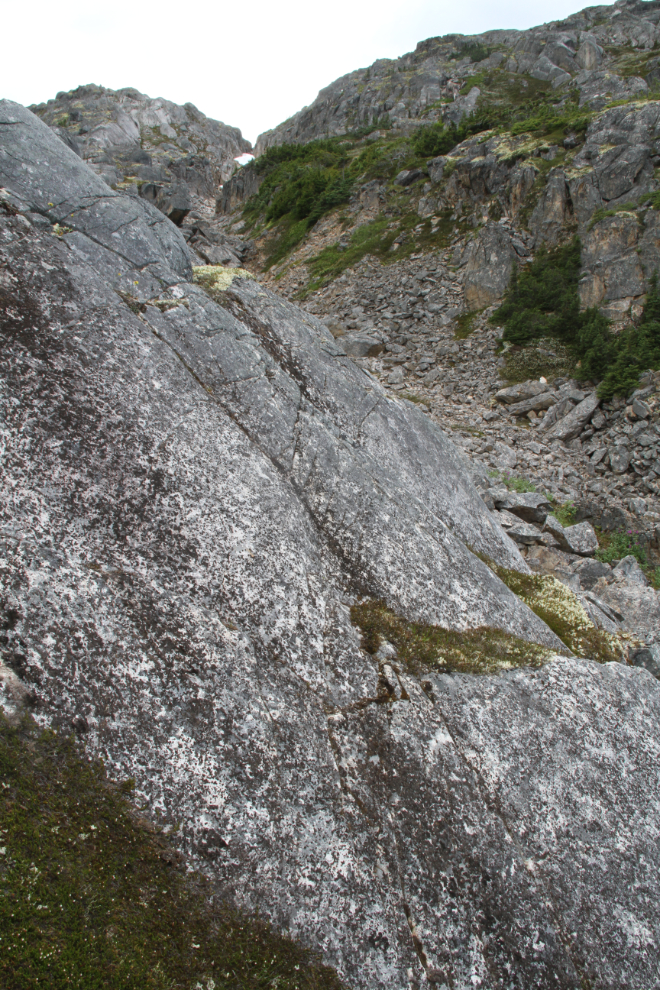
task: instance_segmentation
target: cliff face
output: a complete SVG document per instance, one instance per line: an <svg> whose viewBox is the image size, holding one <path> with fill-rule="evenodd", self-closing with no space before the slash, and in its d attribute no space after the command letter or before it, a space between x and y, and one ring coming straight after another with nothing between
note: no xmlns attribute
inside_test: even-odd
<svg viewBox="0 0 660 990"><path fill-rule="evenodd" d="M86 85L69 92L59 92L56 97L31 109L110 186L132 195L140 195L153 203L179 224L195 204L216 198L217 189L236 169L235 158L252 150L250 143L243 138L239 129L208 118L191 104L181 106L164 99L152 99L131 88L114 91L97 85Z"/></svg>
<svg viewBox="0 0 660 990"><path fill-rule="evenodd" d="M279 126L259 136L256 146L257 156L268 148L285 143L304 143L315 138L340 135L374 123L410 131L424 122L442 119L456 122L474 110L482 93L482 74L494 70L508 73L525 87L540 82L550 84L555 91L576 87L580 105L599 110L609 101L641 96L657 83L658 69L651 55L657 41L660 8L655 0L623 0L610 6L590 7L570 17L525 31L497 30L474 36L448 35L419 42L415 51L395 60L380 59L367 68L348 73L321 91L315 101Z"/></svg>
<svg viewBox="0 0 660 990"><path fill-rule="evenodd" d="M470 465L439 427L355 365L318 320L243 275L208 267L193 281L182 233L147 202L113 191L33 114L4 100L0 118L3 467L1 509L2 683L8 710L28 701L40 722L75 730L118 777L133 777L153 816L181 823L180 846L210 875L220 893L264 914L321 950L354 987L561 987L649 987L658 977L658 683L646 670L571 657L557 636L475 553L526 576L527 567L472 485ZM349 610L364 598L384 601L405 620L439 624L461 636L485 625L510 644L497 676L453 673L446 659L410 665L382 635L361 640Z"/></svg>

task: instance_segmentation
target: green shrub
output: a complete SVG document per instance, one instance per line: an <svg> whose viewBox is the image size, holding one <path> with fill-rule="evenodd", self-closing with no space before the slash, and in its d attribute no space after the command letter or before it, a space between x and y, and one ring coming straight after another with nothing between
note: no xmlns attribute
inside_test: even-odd
<svg viewBox="0 0 660 990"><path fill-rule="evenodd" d="M626 395L636 388L641 372L660 367L660 297L655 274L651 281L651 286L639 325L624 331L617 336L611 333L608 320L594 307L581 312L577 288L581 267L581 244L576 236L572 241L551 251L542 248L532 263L520 271L515 269L503 302L491 317L491 321L504 327L503 340L523 347L545 337L558 337L571 351L577 363L575 375L584 380L593 379L600 382L598 395L607 400L616 394Z"/></svg>
<svg viewBox="0 0 660 990"><path fill-rule="evenodd" d="M460 48L449 56L449 60L460 60L469 57L474 63L482 61L490 55L493 49L489 48L478 42L468 42L461 45Z"/></svg>
<svg viewBox="0 0 660 990"><path fill-rule="evenodd" d="M452 123L447 125L440 121L422 126L416 130L412 140L412 147L416 154L424 159L446 154L463 141L473 135L490 129L497 125L498 119L487 112L475 112L463 119L458 126Z"/></svg>
<svg viewBox="0 0 660 990"><path fill-rule="evenodd" d="M645 566L647 562L647 554L644 546L639 543L635 532L631 529L617 531L607 534L601 534L599 541L603 544L595 553L595 557L602 562L610 563L614 560L619 560L630 555L634 556L641 566Z"/></svg>

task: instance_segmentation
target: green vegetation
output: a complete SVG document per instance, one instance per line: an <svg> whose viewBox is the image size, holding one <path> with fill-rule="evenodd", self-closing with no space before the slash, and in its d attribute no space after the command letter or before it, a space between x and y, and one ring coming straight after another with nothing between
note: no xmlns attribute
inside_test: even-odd
<svg viewBox="0 0 660 990"><path fill-rule="evenodd" d="M632 202L628 202L614 209L606 209L602 207L595 210L588 224L588 229L591 230L595 225L603 220L617 215L623 212L631 212L637 210L637 204Z"/></svg>
<svg viewBox="0 0 660 990"><path fill-rule="evenodd" d="M27 718L16 728L0 714L0 984L4 990L163 990L249 990L341 990L337 975L306 950L258 919L210 901L210 891L202 878L185 874L163 832L140 820L125 796L135 786L131 780L118 787L106 778L102 764L86 761L73 739L39 729Z"/></svg>
<svg viewBox="0 0 660 990"><path fill-rule="evenodd" d="M387 607L386 602L370 599L351 607L351 620L362 632L362 647L372 655L377 652L384 639L396 646L398 658L416 674L423 673L425 667L470 674L490 674L516 667L541 667L549 658L552 652L547 648L517 638L497 629L486 626L460 632L445 629L440 626L409 622Z"/></svg>
<svg viewBox="0 0 660 990"><path fill-rule="evenodd" d="M645 567L647 563L647 553L645 547L638 542L636 533L632 530L621 530L608 533L599 533L599 540L600 546L595 555L596 559L609 564L614 560L619 560L630 555L634 556L641 566Z"/></svg>
<svg viewBox="0 0 660 990"><path fill-rule="evenodd" d="M466 58L470 58L475 63L482 61L490 55L493 49L489 48L478 42L473 41L462 44L459 49L449 56L449 60L458 60Z"/></svg>
<svg viewBox="0 0 660 990"><path fill-rule="evenodd" d="M326 247L307 263L311 279L302 296L337 278L347 268L352 267L368 254L380 259L383 264L394 263L416 251L429 251L446 246L451 236L461 226L450 219L450 211L446 211L438 222L432 224L430 220L421 220L416 213L405 214L397 223L382 216L353 230L347 245L335 244Z"/></svg>
<svg viewBox="0 0 660 990"><path fill-rule="evenodd" d="M456 327L454 335L456 339L466 339L475 329L479 318L483 310L478 310L462 314L456 321Z"/></svg>
<svg viewBox="0 0 660 990"><path fill-rule="evenodd" d="M501 471L493 469L487 472L489 476L498 480L506 487L510 490L520 493L529 492L535 492L536 488L529 480L523 477L511 475L507 470Z"/></svg>
<svg viewBox="0 0 660 990"><path fill-rule="evenodd" d="M564 527L573 525L576 521L576 509L573 502L569 501L565 503L554 505L551 515ZM549 495L549 500L552 504L554 501L553 497Z"/></svg>
<svg viewBox="0 0 660 990"><path fill-rule="evenodd" d="M568 348L552 338L542 338L538 343L523 347L513 346L504 352L505 365L500 371L500 377L511 384L544 377L550 382L558 377L574 377L576 360Z"/></svg>
<svg viewBox="0 0 660 990"><path fill-rule="evenodd" d="M595 628L581 604L570 589L555 578L547 575L525 574L498 566L493 561L486 561L500 578L562 641L575 655L604 663L621 660L622 651L620 643L616 636Z"/></svg>
<svg viewBox="0 0 660 990"><path fill-rule="evenodd" d="M521 346L549 337L559 338L576 359L575 377L600 381L598 395L607 400L616 394L627 395L637 387L640 374L650 368L660 368L660 296L654 275L640 323L616 335L610 331L609 322L598 310L591 308L581 312L577 287L580 274L581 241L575 236L572 241L551 251L541 248L533 262L521 271L515 270L503 302L491 317L491 321L504 327L503 340Z"/></svg>
<svg viewBox="0 0 660 990"><path fill-rule="evenodd" d="M446 154L463 141L474 134L490 129L491 124L490 120L479 115L472 114L464 119L458 126L452 124L448 125L438 122L427 125L423 125L416 130L412 138L412 147L415 153L421 158L426 159Z"/></svg>
<svg viewBox="0 0 660 990"><path fill-rule="evenodd" d="M374 179L385 181L394 177L400 170L420 163L408 140L403 137L381 139L363 144L355 134L346 137L317 140L304 145L284 145L269 149L259 158L254 167L263 178L259 191L246 204L243 215L252 226L263 223L270 228L277 223L277 232L269 246L267 267L280 261L298 244L317 221L337 207L347 203L357 184Z"/></svg>

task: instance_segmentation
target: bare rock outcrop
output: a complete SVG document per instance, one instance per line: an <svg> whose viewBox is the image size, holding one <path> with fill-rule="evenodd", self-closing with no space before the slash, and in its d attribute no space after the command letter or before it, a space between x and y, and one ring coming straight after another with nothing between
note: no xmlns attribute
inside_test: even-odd
<svg viewBox="0 0 660 990"><path fill-rule="evenodd" d="M0 358L3 455L0 505L2 658L29 692L41 723L76 728L117 775L131 776L154 814L181 822L181 843L225 895L261 912L320 949L351 985L364 989L437 984L456 987L649 987L657 978L659 839L658 815L660 688L647 670L556 655L546 666L483 677L415 671L362 649L349 607L364 596L380 598L409 619L460 630L485 624L561 651L561 641L476 555L527 573L526 564L473 487L468 462L437 425L355 365L319 320L239 273L194 285L182 233L149 203L111 191L38 117L7 100L0 103L0 289L3 311Z"/></svg>

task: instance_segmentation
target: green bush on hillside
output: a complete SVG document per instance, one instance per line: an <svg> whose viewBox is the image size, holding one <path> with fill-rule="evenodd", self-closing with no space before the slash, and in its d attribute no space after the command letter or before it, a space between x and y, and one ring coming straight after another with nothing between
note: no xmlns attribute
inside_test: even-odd
<svg viewBox="0 0 660 990"><path fill-rule="evenodd" d="M445 124L441 121L419 127L412 138L412 148L418 156L426 158L447 154L459 144L472 135L488 130L497 124L497 120L492 114L484 113L473 113L463 119L459 125L452 124Z"/></svg>
<svg viewBox="0 0 660 990"><path fill-rule="evenodd" d="M636 387L641 373L647 369L660 367L660 300L656 275L652 280L651 287L639 325L616 335L611 332L609 321L594 307L581 312L577 288L581 266L581 246L578 237L550 251L542 247L533 262L520 271L515 270L503 302L490 320L504 327L503 339L519 346L529 345L544 337L557 337L571 349L578 363L576 375L586 380L592 379L600 382L598 394L607 400L616 394L627 395Z"/></svg>

